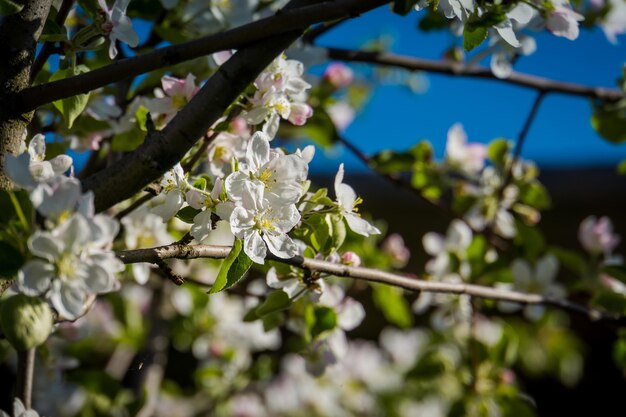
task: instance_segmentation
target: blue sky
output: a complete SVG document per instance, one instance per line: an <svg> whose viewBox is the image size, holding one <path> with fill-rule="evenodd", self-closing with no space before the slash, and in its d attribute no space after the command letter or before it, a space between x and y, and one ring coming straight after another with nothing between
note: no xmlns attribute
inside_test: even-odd
<svg viewBox="0 0 626 417"><path fill-rule="evenodd" d="M471 141L486 142L498 137L515 138L521 129L536 94L531 90L485 80L455 78L439 75L427 75L429 87L424 94L415 94L405 87L389 85L380 86L375 89L368 103L344 135L370 154L386 148L404 149L421 139L428 139L433 143L438 155L442 155L448 128L457 121L463 124ZM610 166L626 158L626 146L613 145L601 139L592 128L589 121L591 113L589 99L552 94L544 100L539 113L528 135L522 156L536 161L541 167ZM536 34L538 49L532 56L520 58L515 70L560 80L614 88L626 58L626 37L622 37L619 45L610 44L600 29L591 31L583 30L578 40L572 41L546 34ZM448 33L442 31L427 33L414 30L421 14L414 12L404 17L393 15L384 7L339 26L319 39L318 45L351 48L358 48L374 37L387 34L393 38L391 52L424 58L438 59L449 46L459 41ZM346 152L336 149L324 155L319 151L312 167L313 172L335 170L340 160L345 162L350 171L367 169L360 162Z"/></svg>

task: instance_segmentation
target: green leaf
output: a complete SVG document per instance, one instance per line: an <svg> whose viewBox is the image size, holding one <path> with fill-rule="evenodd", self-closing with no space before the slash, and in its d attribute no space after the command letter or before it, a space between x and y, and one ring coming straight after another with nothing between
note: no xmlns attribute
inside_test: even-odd
<svg viewBox="0 0 626 417"><path fill-rule="evenodd" d="M8 223L14 221L22 226L23 231L29 231L33 221L34 213L34 209L27 192L23 190L13 191L0 190L0 225L4 226L0 228L1 231Z"/></svg>
<svg viewBox="0 0 626 417"><path fill-rule="evenodd" d="M315 250L319 252L323 250L327 243L331 235L331 231L329 223L324 215L315 214L307 220L307 224L310 228L310 232L309 237L311 244Z"/></svg>
<svg viewBox="0 0 626 417"><path fill-rule="evenodd" d="M620 162L617 167L617 173L620 175L626 175L626 160L624 160Z"/></svg>
<svg viewBox="0 0 626 417"><path fill-rule="evenodd" d="M207 178L201 177L199 177L194 181L193 186L195 188L205 191L207 187Z"/></svg>
<svg viewBox="0 0 626 417"><path fill-rule="evenodd" d="M593 304L602 308L608 311L613 312L618 314L622 314L626 313L626 298L621 294L616 293L611 291L604 291L599 294L593 299Z"/></svg>
<svg viewBox="0 0 626 417"><path fill-rule="evenodd" d="M467 23L463 32L463 46L466 51L470 51L482 44L487 37L488 33L487 28L481 26L473 27Z"/></svg>
<svg viewBox="0 0 626 417"><path fill-rule="evenodd" d="M146 132L147 132L146 121L147 123L147 116L149 112L147 108L141 104L135 113L136 120L139 127L141 131Z"/></svg>
<svg viewBox="0 0 626 417"><path fill-rule="evenodd" d="M373 288L373 299L375 304L389 322L396 325L401 328L407 328L413 325L413 317L408 302L404 297L401 289L385 285L375 285Z"/></svg>
<svg viewBox="0 0 626 417"><path fill-rule="evenodd" d="M314 339L321 334L327 331L334 329L337 325L338 320L336 312L331 307L308 305L305 314L305 322L311 338Z"/></svg>
<svg viewBox="0 0 626 417"><path fill-rule="evenodd" d="M18 13L22 10L24 6L23 4L19 4L10 0L0 0L0 15L2 16L6 16Z"/></svg>
<svg viewBox="0 0 626 417"><path fill-rule="evenodd" d="M550 208L551 204L551 199L548 192L545 187L541 184L537 182L533 182L526 185L522 188L521 193L520 199L523 203L535 208L539 210L544 210Z"/></svg>
<svg viewBox="0 0 626 417"><path fill-rule="evenodd" d="M39 38L39 42L61 42L67 40L67 33L60 25L56 23L54 19L49 16L44 26L42 34Z"/></svg>
<svg viewBox="0 0 626 417"><path fill-rule="evenodd" d="M496 139L489 144L487 149L487 153L488 157L494 165L501 167L504 166L506 160L506 156L510 149L510 145L508 141L504 139Z"/></svg>
<svg viewBox="0 0 626 417"><path fill-rule="evenodd" d="M112 144L111 146L113 151L128 152L133 150L140 146L144 142L145 134L141 131L139 127L135 126L131 130L118 134L113 137Z"/></svg>
<svg viewBox="0 0 626 417"><path fill-rule="evenodd" d="M0 241L0 278L10 279L14 277L18 270L21 268L25 261L24 255L12 245L4 241Z"/></svg>
<svg viewBox="0 0 626 417"><path fill-rule="evenodd" d="M347 234L345 222L343 221L342 216L335 214L336 215L327 214L327 221L328 221L332 231L331 234L331 249L339 249L345 240Z"/></svg>
<svg viewBox="0 0 626 417"><path fill-rule="evenodd" d="M417 157L411 153L406 153L396 152L389 150L385 150L372 157L372 160L375 164L375 169L383 173L394 173L410 171Z"/></svg>
<svg viewBox="0 0 626 417"><path fill-rule="evenodd" d="M201 210L193 208L194 207L188 206L187 206L178 211L177 215L175 216L184 222L190 224L192 224L194 220L193 220L195 216L201 212Z"/></svg>
<svg viewBox="0 0 626 417"><path fill-rule="evenodd" d="M563 266L579 275L583 275L587 268L587 263L585 259L577 252L570 250L554 246L550 246L549 251L555 255Z"/></svg>
<svg viewBox="0 0 626 417"><path fill-rule="evenodd" d="M608 141L614 143L621 143L626 141L626 100L622 100L616 103L612 103L594 106L591 121L592 126L598 133L601 136Z"/></svg>
<svg viewBox="0 0 626 417"><path fill-rule="evenodd" d="M622 282L622 283L626 283L626 266L622 265L606 265L601 268L601 272L602 272Z"/></svg>
<svg viewBox="0 0 626 417"><path fill-rule="evenodd" d="M65 99L55 101L53 104L63 116L69 129L70 129L76 119L84 110L88 103L89 97L89 93L85 94L81 94L69 97ZM55 81L89 72L89 68L83 65L79 65L75 67L59 70L52 75L49 81Z"/></svg>
<svg viewBox="0 0 626 417"><path fill-rule="evenodd" d="M278 290L269 294L265 301L258 307L254 311L256 316L260 318L261 317L289 308L292 302L288 295L282 290Z"/></svg>
<svg viewBox="0 0 626 417"><path fill-rule="evenodd" d="M251 259L247 256L243 250L243 242L238 239L234 243L230 252L223 262L214 284L209 292L210 293L216 293L229 288L236 284L244 275L249 269L253 263Z"/></svg>

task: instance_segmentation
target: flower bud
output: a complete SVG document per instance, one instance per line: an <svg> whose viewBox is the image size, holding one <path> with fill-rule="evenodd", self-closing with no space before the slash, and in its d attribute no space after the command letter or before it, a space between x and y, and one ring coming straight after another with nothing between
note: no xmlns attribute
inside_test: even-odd
<svg viewBox="0 0 626 417"><path fill-rule="evenodd" d="M17 294L6 299L0 306L0 325L5 336L15 349L19 351L23 351L42 344L45 342L51 332L53 323L52 311L46 302L38 298L29 297L23 294Z"/></svg>
<svg viewBox="0 0 626 417"><path fill-rule="evenodd" d="M361 260L359 256L355 253L350 251L344 253L341 258L343 264L351 266L357 267L361 265Z"/></svg>
<svg viewBox="0 0 626 417"><path fill-rule="evenodd" d="M345 65L341 63L335 63L328 66L324 74L324 79L328 81L332 85L337 88L345 87L352 83L354 76L352 69Z"/></svg>

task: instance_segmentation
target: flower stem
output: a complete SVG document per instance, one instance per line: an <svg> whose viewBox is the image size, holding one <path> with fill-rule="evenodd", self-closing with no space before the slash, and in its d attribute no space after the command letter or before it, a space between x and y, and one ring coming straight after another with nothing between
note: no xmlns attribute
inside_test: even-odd
<svg viewBox="0 0 626 417"><path fill-rule="evenodd" d="M27 410L32 408L32 395L33 379L35 356L36 347L35 349L34 347L24 351L18 351L18 361L17 384L17 389L16 396L21 399L22 402Z"/></svg>

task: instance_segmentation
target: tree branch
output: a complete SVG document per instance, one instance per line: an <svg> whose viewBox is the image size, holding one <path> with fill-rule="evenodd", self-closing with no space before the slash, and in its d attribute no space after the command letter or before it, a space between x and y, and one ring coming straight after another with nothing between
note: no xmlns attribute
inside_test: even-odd
<svg viewBox="0 0 626 417"><path fill-rule="evenodd" d="M216 72L193 98L162 131L148 134L143 144L134 151L107 168L83 180L83 190L93 190L96 211L101 211L131 196L151 182L157 179L183 157L223 113L225 110L272 60L281 53L303 33L304 27L298 30L286 33L267 39L245 48L241 49ZM340 0L329 3L323 3L318 6L301 7L294 11L311 10L323 14L351 15L361 10L366 10L382 3L387 0ZM277 16L292 15L287 10Z"/></svg>
<svg viewBox="0 0 626 417"><path fill-rule="evenodd" d="M223 50L238 49L258 41L296 30L303 30L314 23L351 17L388 3L391 0L327 0L315 4L282 11L273 16L253 22L225 32L207 36L190 41L158 49L142 55L121 60L81 75L29 88L13 97L15 108L20 112L29 111L47 103L79 94L83 94L103 86L131 77Z"/></svg>
<svg viewBox="0 0 626 417"><path fill-rule="evenodd" d="M12 183L4 171L4 155L8 153L17 154L19 151L23 133L33 114L23 114L8 103L3 102L7 97L17 94L29 86L31 66L33 62L37 43L50 9L52 0L28 0L23 3L23 9L18 13L0 18L0 72L0 189L8 189L12 188Z"/></svg>
<svg viewBox="0 0 626 417"><path fill-rule="evenodd" d="M593 321L604 321L626 327L626 316L615 314L592 308L563 299L472 284L427 281L378 270L360 267L354 267L298 256L287 259L281 259L270 254L267 259L297 267L306 270L331 274L335 276L391 285L411 291L418 291L453 294L464 294L472 297L517 303L527 305L540 304L584 315ZM159 260L172 259L188 259L205 258L224 259L232 248L228 246L192 245L176 243L175 244L146 249L120 251L115 254L126 264L141 262L155 263Z"/></svg>
<svg viewBox="0 0 626 417"><path fill-rule="evenodd" d="M506 79L497 78L490 69L477 66L470 66L466 64L452 61L437 61L410 57L381 52L374 52L333 48L328 48L328 57L337 60L366 63L378 65L403 68L412 71L423 71L448 75L486 79L533 89L546 93L556 93L593 98L608 101L616 101L625 97L624 92L614 89L564 82L522 73L514 72Z"/></svg>

